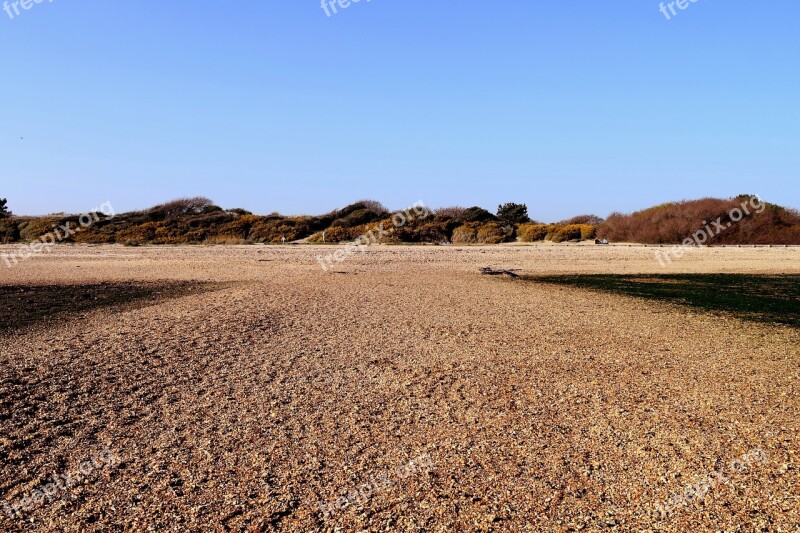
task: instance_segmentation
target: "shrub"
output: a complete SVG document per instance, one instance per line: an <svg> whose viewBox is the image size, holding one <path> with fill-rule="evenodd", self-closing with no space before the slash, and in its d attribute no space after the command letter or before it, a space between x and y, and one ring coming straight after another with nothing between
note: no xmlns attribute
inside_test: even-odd
<svg viewBox="0 0 800 533"><path fill-rule="evenodd" d="M387 208L380 202L375 200L363 199L365 200L360 200L356 203L363 206L363 208L381 217L386 216L389 212Z"/></svg>
<svg viewBox="0 0 800 533"><path fill-rule="evenodd" d="M339 226L349 228L365 224L380 218L375 212L367 209L360 209L350 213L346 216L333 221L332 226Z"/></svg>
<svg viewBox="0 0 800 533"><path fill-rule="evenodd" d="M249 244L249 242L244 239L233 236L214 236L207 238L204 242L205 244L218 245L234 245Z"/></svg>
<svg viewBox="0 0 800 533"><path fill-rule="evenodd" d="M800 227L800 214L793 210L766 203L761 213L750 203L749 214L744 214L741 221L731 221L730 214L733 209L741 209L742 204L749 203L753 197L744 195L735 198L725 199L706 198L699 200L667 203L627 215L616 213L608 217L598 230L599 236L610 240L636 242L651 244L679 244L719 218L725 230L718 233L714 228L709 244L800 244L796 228Z"/></svg>
<svg viewBox="0 0 800 533"><path fill-rule="evenodd" d="M243 215L228 223L219 228L218 236L226 238L231 237L247 241L250 236L252 228L259 222L260 217L252 215Z"/></svg>
<svg viewBox="0 0 800 533"><path fill-rule="evenodd" d="M510 226L506 226L497 222L489 222L480 226L477 233L477 239L480 244L498 244L507 241L513 234L514 228Z"/></svg>
<svg viewBox="0 0 800 533"><path fill-rule="evenodd" d="M461 225L453 230L452 239L453 244L496 244L504 242L509 238L509 231L507 227L497 222L488 222L484 224L473 222Z"/></svg>
<svg viewBox="0 0 800 533"><path fill-rule="evenodd" d="M604 221L602 218L595 215L580 215L564 221L558 224L568 225L583 224L597 226L603 223Z"/></svg>
<svg viewBox="0 0 800 533"><path fill-rule="evenodd" d="M437 217L453 219L459 218L466 209L462 207L458 206L452 206L448 207L445 207L434 210L434 215Z"/></svg>
<svg viewBox="0 0 800 533"><path fill-rule="evenodd" d="M581 228L581 240L586 240L595 239L597 235L597 226L590 224L580 224Z"/></svg>
<svg viewBox="0 0 800 533"><path fill-rule="evenodd" d="M286 218L273 217L261 218L254 224L248 237L255 242L265 242L276 243L281 242L281 237L285 236L288 241L292 241L302 239L311 235L313 231L310 226L308 217Z"/></svg>
<svg viewBox="0 0 800 533"><path fill-rule="evenodd" d="M458 224L452 220L433 219L428 218L424 219L415 219L409 223L401 227L395 229L394 234L399 241L406 242L435 243L441 244L450 242L450 236L453 230Z"/></svg>
<svg viewBox="0 0 800 533"><path fill-rule="evenodd" d="M0 198L0 218L4 218L10 216L11 214L7 207L7 199L5 198Z"/></svg>
<svg viewBox="0 0 800 533"><path fill-rule="evenodd" d="M16 221L9 217L0 219L0 243L5 244L17 241L19 238L19 228Z"/></svg>
<svg viewBox="0 0 800 533"><path fill-rule="evenodd" d="M214 205L212 201L207 198L201 197L195 197L193 198L181 198L162 204L153 207L147 210L146 214L153 220L170 219L193 214L199 214L222 210L219 207Z"/></svg>
<svg viewBox="0 0 800 533"><path fill-rule="evenodd" d="M160 225L156 222L148 222L122 230L116 236L118 242L133 241L144 243L149 243L154 241L156 237L156 232Z"/></svg>
<svg viewBox="0 0 800 533"><path fill-rule="evenodd" d="M90 227L89 229L76 233L71 237L71 241L76 243L95 244L106 244L116 242L113 233L94 231Z"/></svg>
<svg viewBox="0 0 800 533"><path fill-rule="evenodd" d="M464 210L457 218L456 220L462 224L472 222L483 222L496 221L498 218L486 210L476 206Z"/></svg>
<svg viewBox="0 0 800 533"><path fill-rule="evenodd" d="M45 216L22 221L19 225L20 240L24 242L31 242L50 232L59 225L64 223L62 218L51 216Z"/></svg>
<svg viewBox="0 0 800 533"><path fill-rule="evenodd" d="M594 238L596 234L596 227L586 224L571 224L567 225L555 225L547 237L554 242L575 241L586 240Z"/></svg>
<svg viewBox="0 0 800 533"><path fill-rule="evenodd" d="M518 227L517 232L519 239L524 242L544 241L550 230L550 226L545 224L524 224Z"/></svg>
<svg viewBox="0 0 800 533"><path fill-rule="evenodd" d="M188 244L195 244L203 242L212 237L212 230L209 228L203 228L187 231L184 235L184 242Z"/></svg>
<svg viewBox="0 0 800 533"><path fill-rule="evenodd" d="M453 231L451 240L453 244L477 244L478 240L477 241L478 224L474 223L468 223L455 228Z"/></svg>
<svg viewBox="0 0 800 533"><path fill-rule="evenodd" d="M341 242L351 240L357 237L351 229L339 226L329 228L326 232L326 242Z"/></svg>

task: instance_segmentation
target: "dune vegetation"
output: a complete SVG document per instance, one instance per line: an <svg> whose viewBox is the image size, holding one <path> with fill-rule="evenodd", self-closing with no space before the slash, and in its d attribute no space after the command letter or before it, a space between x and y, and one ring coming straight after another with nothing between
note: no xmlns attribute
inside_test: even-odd
<svg viewBox="0 0 800 533"><path fill-rule="evenodd" d="M375 200L362 200L326 214L315 216L256 215L242 208L224 209L203 197L178 199L143 210L111 215L97 213L94 223L58 241L77 243L119 243L133 246L151 244L279 244L285 238L287 242L332 243L352 241L379 228L392 229L381 234L380 243L476 244L497 244L507 242L577 242L595 239L652 244L677 244L714 221L723 229L708 244L800 244L800 212L765 202L761 209L750 211L737 221L731 220L731 212L746 199L754 197L743 195L732 199L705 199L664 204L630 214L613 213L605 220L594 215L581 215L556 223L543 223L530 219L526 204L509 203L499 206L495 214L478 206L466 208L455 206L436 209L422 216L414 216L399 225L393 221L396 214ZM56 214L39 217L15 216L9 212L4 198L0 206L0 243L31 242L65 224L78 227L79 215Z"/></svg>

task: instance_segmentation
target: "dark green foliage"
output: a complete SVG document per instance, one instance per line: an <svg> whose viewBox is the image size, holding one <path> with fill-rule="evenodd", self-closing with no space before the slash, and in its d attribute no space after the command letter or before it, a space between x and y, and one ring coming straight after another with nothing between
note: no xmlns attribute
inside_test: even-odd
<svg viewBox="0 0 800 533"><path fill-rule="evenodd" d="M370 200L366 200L357 202L346 207L341 210L333 212L325 217L332 219L329 226L334 227L339 227L350 228L377 221L383 219L388 215L388 211L378 202ZM318 223L311 226L317 227Z"/></svg>
<svg viewBox="0 0 800 533"><path fill-rule="evenodd" d="M498 207L497 216L501 221L511 225L518 225L530 222L530 219L528 215L528 209L526 204L507 203L501 205Z"/></svg>
<svg viewBox="0 0 800 533"><path fill-rule="evenodd" d="M10 215L11 214L8 210L7 205L7 199L5 198L0 198L0 218L2 218Z"/></svg>
<svg viewBox="0 0 800 533"><path fill-rule="evenodd" d="M361 209L349 213L346 217L335 219L331 225L335 227L344 227L349 228L369 223L383 218L372 211L365 209Z"/></svg>
<svg viewBox="0 0 800 533"><path fill-rule="evenodd" d="M0 244L7 244L19 240L20 236L19 227L16 221L9 217L4 218L0 218Z"/></svg>
<svg viewBox="0 0 800 533"><path fill-rule="evenodd" d="M458 217L456 220L460 223L477 222L483 222L498 221L497 217L486 210L477 206L473 206L464 210Z"/></svg>

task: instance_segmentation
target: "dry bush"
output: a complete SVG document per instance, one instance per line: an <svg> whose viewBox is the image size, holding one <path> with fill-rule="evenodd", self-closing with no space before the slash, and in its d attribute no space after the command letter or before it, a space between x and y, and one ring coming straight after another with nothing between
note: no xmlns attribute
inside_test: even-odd
<svg viewBox="0 0 800 533"><path fill-rule="evenodd" d="M577 241L592 239L596 237L596 227L588 224L571 224L567 225L556 225L552 226L547 238L554 242Z"/></svg>
<svg viewBox="0 0 800 533"><path fill-rule="evenodd" d="M566 220L559 223L561 225L568 225L583 224L587 225L598 226L604 222L602 218L595 215L579 215Z"/></svg>
<svg viewBox="0 0 800 533"><path fill-rule="evenodd" d="M548 240L556 243L575 240L580 240L581 236L581 228L576 225L556 225L548 235Z"/></svg>
<svg viewBox="0 0 800 533"><path fill-rule="evenodd" d="M208 242L216 238L221 242L227 240L278 243L284 235L290 242L309 237L311 242L321 242L321 231L327 231L327 242L352 241L383 223L386 232L382 242L461 243L496 243L508 240L514 231L512 226L499 223L494 215L479 207L453 207L438 209L433 216L413 218L400 227L395 228L390 215L380 203L367 199L329 214L317 217L284 217L278 214L262 217L252 215L241 209L224 211L205 198L187 198L172 201L141 212L120 213L113 218L102 218L63 241L85 243L134 242L144 244L174 244ZM751 213L738 222L731 220L730 212L752 197L744 196L728 199L705 198L701 200L663 204L628 215L614 213L597 228L599 218L593 215L583 215L555 225L520 224L517 231L520 240L526 242L550 239L556 242L591 239L596 236L614 241L673 244L680 243L718 219L727 227L721 234L713 236L708 244L800 244L800 212L768 203L759 215L751 205ZM0 242L33 242L68 221L73 229L79 226L78 215L55 214L42 217L13 217L0 220Z"/></svg>
<svg viewBox="0 0 800 533"><path fill-rule="evenodd" d="M107 244L116 242L114 233L110 233L95 231L91 229L77 233L72 236L72 241L76 243L89 244Z"/></svg>
<svg viewBox="0 0 800 533"><path fill-rule="evenodd" d="M435 243L440 244L450 242L450 236L454 228L458 226L452 219L448 220L444 219L428 217L424 219L415 219L403 226L395 229L394 233L397 239L402 242Z"/></svg>
<svg viewBox="0 0 800 533"><path fill-rule="evenodd" d="M210 199L202 197L196 197L192 198L181 198L149 208L145 213L153 219L169 219L189 215L196 215L201 214L213 209L220 210Z"/></svg>
<svg viewBox="0 0 800 533"><path fill-rule="evenodd" d="M452 235L451 240L453 244L478 244L477 236L479 224L475 223L467 223L454 229Z"/></svg>
<svg viewBox="0 0 800 533"><path fill-rule="evenodd" d="M632 217L616 212L608 217L598 230L598 235L602 238L612 241L621 242L627 241L630 231Z"/></svg>
<svg viewBox="0 0 800 533"><path fill-rule="evenodd" d="M65 223L64 218L49 216L33 218L24 221L19 224L19 228L20 240L24 242L31 242L38 239L42 236L50 233L60 225ZM70 228L74 228L74 224L71 224Z"/></svg>
<svg viewBox="0 0 800 533"><path fill-rule="evenodd" d="M498 244L507 241L513 233L513 227L504 225L498 222L487 222L479 227L477 234L477 239L480 244Z"/></svg>
<svg viewBox="0 0 800 533"><path fill-rule="evenodd" d="M156 222L148 222L146 223L135 226L119 231L116 236L117 242L123 242L132 241L144 244L154 241L156 237L156 231L160 225Z"/></svg>
<svg viewBox="0 0 800 533"><path fill-rule="evenodd" d="M359 204L363 205L363 209L365 209L373 213L382 217L388 214L389 210L380 202L375 200L365 199L355 202Z"/></svg>
<svg viewBox="0 0 800 533"><path fill-rule="evenodd" d="M460 217L464 212L466 208L459 206L451 206L449 207L445 207L439 208L434 210L434 215L437 217L456 219Z"/></svg>
<svg viewBox="0 0 800 533"><path fill-rule="evenodd" d="M597 225L591 224L578 224L581 229L581 240L586 240L595 239L597 235Z"/></svg>
<svg viewBox="0 0 800 533"><path fill-rule="evenodd" d="M204 244L217 245L235 245L250 244L250 242L245 239L239 238L232 236L216 236L207 238L203 242Z"/></svg>
<svg viewBox="0 0 800 533"><path fill-rule="evenodd" d="M231 221L219 228L218 237L223 239L228 238L234 238L246 241L249 239L253 227L260 221L260 217L252 215L242 215Z"/></svg>
<svg viewBox="0 0 800 533"><path fill-rule="evenodd" d="M517 229L517 235L522 242L535 242L544 240L550 231L551 226L544 224L522 224Z"/></svg>
<svg viewBox="0 0 800 533"><path fill-rule="evenodd" d="M479 222L471 222L462 225L454 229L451 238L453 244L496 244L504 242L509 238L509 232L507 227L497 222L477 223Z"/></svg>
<svg viewBox="0 0 800 533"><path fill-rule="evenodd" d="M352 227L379 220L385 217L388 213L380 203L368 200L349 205L342 209L334 211L321 217L316 218L329 221L329 226L335 226ZM378 211L383 208L385 211Z"/></svg>
<svg viewBox="0 0 800 533"><path fill-rule="evenodd" d="M332 227L325 230L325 243L338 243L353 240L359 236L357 228L347 228L339 226ZM317 232L309 241L322 243L322 232Z"/></svg>
<svg viewBox="0 0 800 533"><path fill-rule="evenodd" d="M366 209L358 209L360 210L353 211L346 216L335 220L332 224L332 227L341 227L350 228L363 225L381 218L373 211Z"/></svg>
<svg viewBox="0 0 800 533"><path fill-rule="evenodd" d="M215 237L213 230L209 228L201 228L187 231L184 235L184 242L187 244L195 244L204 242L211 238Z"/></svg>
<svg viewBox="0 0 800 533"><path fill-rule="evenodd" d="M712 236L708 244L799 244L800 216L796 211L768 203L760 215L752 206L748 206L751 213L738 222L731 219L730 211L750 201L751 196L744 195L731 199L706 198L701 200L667 203L628 215L614 213L599 228L598 235L609 240L636 242L651 244L679 244L717 219L727 228L718 235L716 228L712 226Z"/></svg>
<svg viewBox="0 0 800 533"><path fill-rule="evenodd" d="M7 217L0 219L0 244L6 244L14 242L18 240L20 236L19 228L17 223L14 219Z"/></svg>
<svg viewBox="0 0 800 533"><path fill-rule="evenodd" d="M273 217L260 218L252 227L249 238L255 242L276 243L281 242L281 237L285 237L289 241L299 240L309 236L313 233L309 221L309 217L284 218Z"/></svg>

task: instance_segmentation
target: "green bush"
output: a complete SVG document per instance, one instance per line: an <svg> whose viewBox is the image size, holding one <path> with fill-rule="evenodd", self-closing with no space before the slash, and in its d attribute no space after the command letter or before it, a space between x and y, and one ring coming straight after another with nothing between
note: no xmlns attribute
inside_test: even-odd
<svg viewBox="0 0 800 533"><path fill-rule="evenodd" d="M495 221L498 219L493 214L482 208L476 206L465 209L456 219L458 223L484 222Z"/></svg>
<svg viewBox="0 0 800 533"><path fill-rule="evenodd" d="M498 207L497 216L500 220L508 224L513 225L525 224L530 222L530 219L528 215L528 207L524 204L507 203L501 205Z"/></svg>

